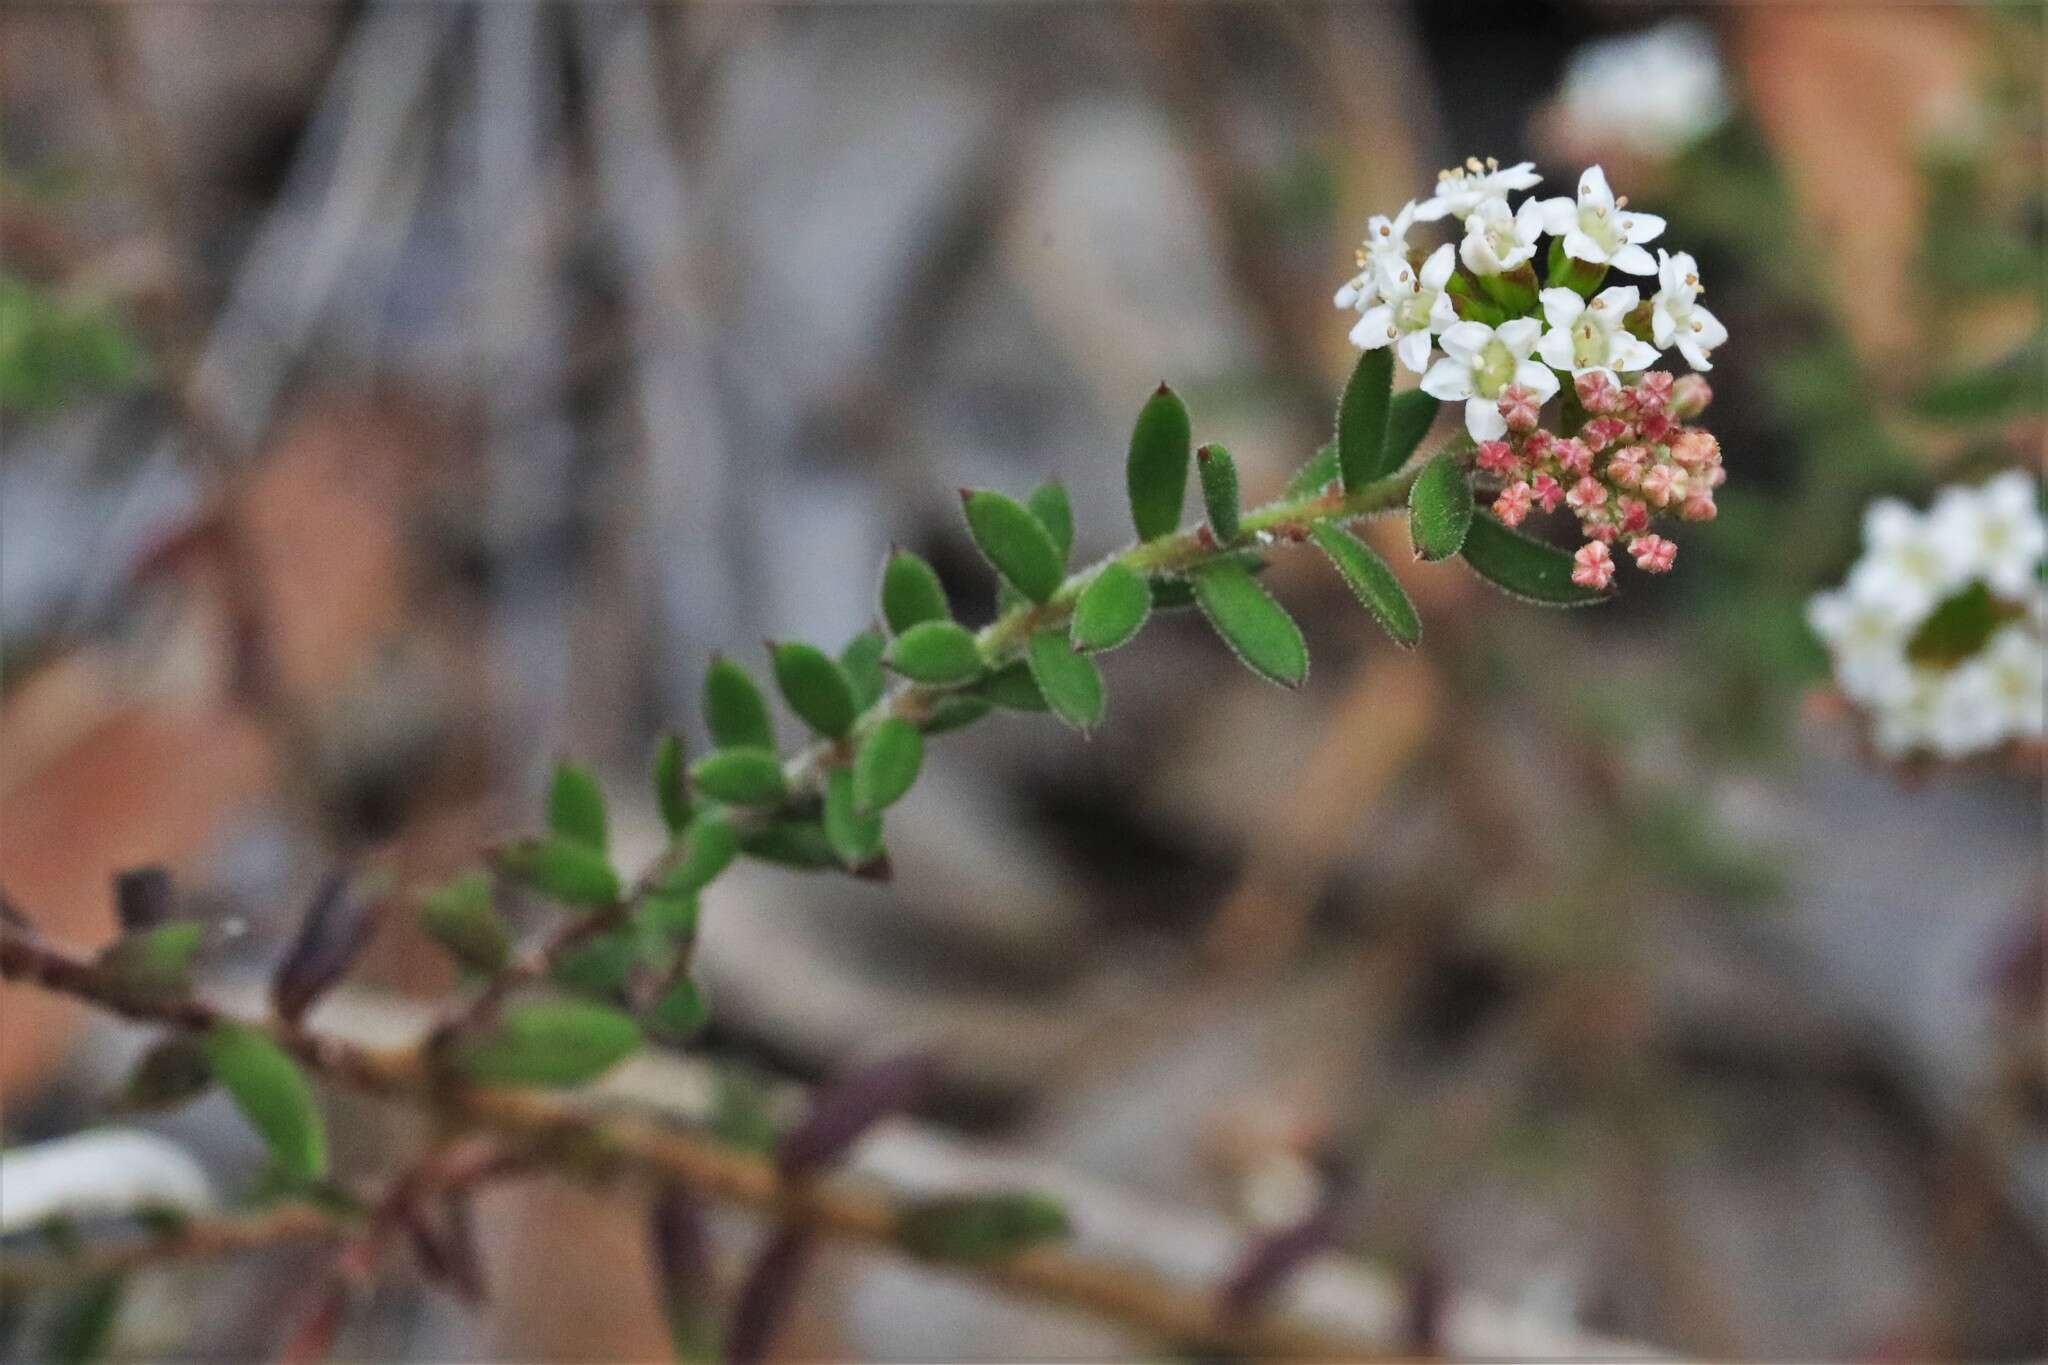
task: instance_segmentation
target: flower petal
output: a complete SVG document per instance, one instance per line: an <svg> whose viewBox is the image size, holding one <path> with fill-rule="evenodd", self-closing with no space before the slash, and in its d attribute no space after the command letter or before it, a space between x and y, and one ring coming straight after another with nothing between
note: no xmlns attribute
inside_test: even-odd
<svg viewBox="0 0 2048 1365"><path fill-rule="evenodd" d="M1507 348L1511 355L1518 360L1526 358L1535 347L1542 334L1542 326L1536 318L1520 317L1505 322L1495 329L1495 334Z"/></svg>
<svg viewBox="0 0 2048 1365"><path fill-rule="evenodd" d="M1587 168L1581 175L1578 187L1578 197L1580 204L1613 208L1614 197L1602 167L1595 165Z"/></svg>
<svg viewBox="0 0 2048 1365"><path fill-rule="evenodd" d="M1658 215L1630 210L1622 214L1619 225L1631 244L1647 243L1656 239L1666 230L1666 220Z"/></svg>
<svg viewBox="0 0 2048 1365"><path fill-rule="evenodd" d="M1536 354L1548 365L1558 370L1573 371L1576 361L1571 332L1564 328L1554 328L1543 336L1536 347Z"/></svg>
<svg viewBox="0 0 2048 1365"><path fill-rule="evenodd" d="M1546 364L1524 359L1518 362L1515 371L1514 382L1529 390L1537 399L1539 404L1554 396L1560 386L1556 373Z"/></svg>
<svg viewBox="0 0 2048 1365"><path fill-rule="evenodd" d="M1442 335L1442 345L1447 355L1453 356L1468 365L1475 360L1479 352L1493 337L1493 329L1485 324L1474 321L1461 321L1447 328Z"/></svg>
<svg viewBox="0 0 2048 1365"><path fill-rule="evenodd" d="M1450 277L1455 267L1455 250L1451 244L1445 243L1437 248L1425 262L1420 273L1421 285L1433 289L1441 289Z"/></svg>
<svg viewBox="0 0 2048 1365"><path fill-rule="evenodd" d="M1645 248L1639 245L1629 244L1623 246L1613 253L1609 261L1613 268L1630 274L1647 276L1656 274L1656 262Z"/></svg>
<svg viewBox="0 0 2048 1365"><path fill-rule="evenodd" d="M1563 235L1563 246L1568 257L1594 264L1606 264L1609 259L1607 251L1589 235L1574 227Z"/></svg>
<svg viewBox="0 0 2048 1365"><path fill-rule="evenodd" d="M1396 333L1393 323L1392 308L1382 303L1366 311L1350 333L1351 344L1363 350L1377 349L1387 345L1395 339Z"/></svg>
<svg viewBox="0 0 2048 1365"><path fill-rule="evenodd" d="M1416 330L1404 334L1396 344L1396 353L1402 364L1415 373L1422 374L1426 372L1433 347L1432 335L1426 330Z"/></svg>
<svg viewBox="0 0 2048 1365"><path fill-rule="evenodd" d="M1474 396L1466 399L1465 412L1467 429L1475 441L1481 442L1498 439L1506 433L1506 422L1499 410L1498 401Z"/></svg>
<svg viewBox="0 0 2048 1365"><path fill-rule="evenodd" d="M1470 398L1473 393L1473 377L1470 367L1453 357L1447 356L1435 362L1420 380L1420 388L1434 397L1447 401L1455 401Z"/></svg>
<svg viewBox="0 0 2048 1365"><path fill-rule="evenodd" d="M1573 290L1560 287L1544 289L1539 296L1545 319L1551 327L1568 330L1577 322L1585 307L1585 300Z"/></svg>

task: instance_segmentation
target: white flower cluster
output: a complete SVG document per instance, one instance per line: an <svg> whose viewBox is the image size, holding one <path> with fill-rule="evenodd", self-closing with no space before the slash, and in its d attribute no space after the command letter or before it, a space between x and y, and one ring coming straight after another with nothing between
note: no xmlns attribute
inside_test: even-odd
<svg viewBox="0 0 2048 1365"><path fill-rule="evenodd" d="M1721 61L1710 29L1695 19L1670 20L1641 32L1590 41L1570 58L1558 99L1571 126L1642 155L1670 158L1725 124L1731 108Z"/></svg>
<svg viewBox="0 0 2048 1365"><path fill-rule="evenodd" d="M1335 294L1336 306L1360 313L1349 339L1362 350L1392 345L1401 363L1422 377L1421 387L1439 399L1464 402L1467 426L1475 441L1498 440L1506 431L1499 403L1509 386L1521 386L1539 405L1559 391L1559 375L1600 375L1613 384L1654 364L1663 350L1674 347L1695 370L1711 369L1710 353L1727 339L1726 328L1698 301L1702 288L1692 256L1647 249L1666 230L1663 218L1631 209L1614 195L1599 165L1581 174L1576 196L1509 202L1509 194L1531 189L1542 180L1529 161L1506 167L1475 159L1440 174L1435 196L1405 205L1395 217L1374 216L1357 257L1358 273ZM1425 253L1407 241L1413 227L1448 217L1462 223L1462 239ZM1657 288L1647 299L1637 284L1599 288L1609 270L1656 279ZM1539 283L1537 265L1546 265L1550 277ZM1559 250L1545 255L1545 233Z"/></svg>
<svg viewBox="0 0 2048 1365"><path fill-rule="evenodd" d="M2048 537L2034 477L2014 470L1977 487L1948 487L1924 514L1893 498L1870 506L1864 518L1864 552L1841 589L1817 594L1808 604L1808 623L1829 648L1838 687L1872 714L1876 744L1889 756L1925 751L1948 760L1986 751L2014 738L2040 738L2044 722L2044 622L2048 605L2040 574Z"/></svg>

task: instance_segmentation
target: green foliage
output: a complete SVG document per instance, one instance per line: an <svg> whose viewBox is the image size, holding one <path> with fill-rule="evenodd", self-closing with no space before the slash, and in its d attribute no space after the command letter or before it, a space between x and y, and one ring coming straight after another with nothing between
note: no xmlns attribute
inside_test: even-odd
<svg viewBox="0 0 2048 1365"><path fill-rule="evenodd" d="M851 729L860 709L853 683L839 664L817 647L801 643L777 643L770 646L775 681L786 703L813 731L830 738L843 738Z"/></svg>
<svg viewBox="0 0 2048 1365"><path fill-rule="evenodd" d="M1030 712L1044 712L1050 708L1026 661L1019 660L994 671L976 685L974 697L1004 709Z"/></svg>
<svg viewBox="0 0 2048 1365"><path fill-rule="evenodd" d="M452 1068L476 1082L488 1085L562 1088L584 1084L604 1074L641 1045L641 1034L633 1019L618 1010L575 1000L527 1003L508 1008L490 1032L456 1045L449 1058Z"/></svg>
<svg viewBox="0 0 2048 1365"><path fill-rule="evenodd" d="M937 685L951 685L970 681L982 671L982 661L973 633L950 621L927 621L908 628L893 640L884 656L884 661L891 669L915 682Z"/></svg>
<svg viewBox="0 0 2048 1365"><path fill-rule="evenodd" d="M1394 471L1398 464L1389 462L1388 425L1391 390L1393 355L1390 346L1363 351L1343 391L1337 418L1338 465L1345 490L1355 491Z"/></svg>
<svg viewBox="0 0 2048 1365"><path fill-rule="evenodd" d="M688 824L692 810L686 770L686 751L681 737L669 732L658 739L652 765L652 779L657 805L664 824L672 835L679 833Z"/></svg>
<svg viewBox="0 0 2048 1365"><path fill-rule="evenodd" d="M978 697L955 694L941 698L934 704L924 724L924 733L929 736L944 734L970 725L985 717L991 709L991 703Z"/></svg>
<svg viewBox="0 0 2048 1365"><path fill-rule="evenodd" d="M1203 446L1197 453L1199 480L1211 533L1220 544L1235 541L1239 533L1240 505L1239 482L1233 458L1223 446L1211 444Z"/></svg>
<svg viewBox="0 0 2048 1365"><path fill-rule="evenodd" d="M710 1021L710 1011L701 988L687 976L673 981L648 1011L648 1022L661 1037L677 1043L687 1042L700 1033Z"/></svg>
<svg viewBox="0 0 2048 1365"><path fill-rule="evenodd" d="M1107 702L1100 673L1088 656L1073 651L1063 631L1047 630L1033 635L1027 644L1026 659L1031 676L1052 712L1072 727L1087 732L1100 722Z"/></svg>
<svg viewBox="0 0 2048 1365"><path fill-rule="evenodd" d="M84 393L117 388L132 383L143 370L143 355L131 337L104 308L63 303L49 291L10 274L0 274L0 408L36 412L52 412Z"/></svg>
<svg viewBox="0 0 2048 1365"><path fill-rule="evenodd" d="M174 1108L209 1090L215 1082L207 1048L202 1042L182 1033L165 1037L148 1049L131 1070L116 1100L116 1106L123 1111L156 1111Z"/></svg>
<svg viewBox="0 0 2048 1365"><path fill-rule="evenodd" d="M940 579L929 564L917 555L899 549L892 552L884 566L881 588L881 602L884 619L892 633L901 634L924 622L949 620L951 614Z"/></svg>
<svg viewBox="0 0 2048 1365"><path fill-rule="evenodd" d="M1335 567L1356 596L1397 644L1412 649L1419 641L1422 627L1415 609L1404 589L1381 557L1355 535L1337 524L1321 523L1311 528L1310 537Z"/></svg>
<svg viewBox="0 0 2048 1365"><path fill-rule="evenodd" d="M596 782L586 770L563 761L555 769L546 800L547 827L557 838L580 844L601 854L607 848L607 824L604 798Z"/></svg>
<svg viewBox="0 0 2048 1365"><path fill-rule="evenodd" d="M882 659L888 643L888 637L879 630L869 629L857 634L840 653L839 662L853 688L857 706L863 711L875 704L886 689L886 673L882 666Z"/></svg>
<svg viewBox="0 0 2048 1365"><path fill-rule="evenodd" d="M748 747L719 750L698 761L691 769L692 780L700 791L718 800L738 805L765 805L779 801L785 795L786 785L781 763L774 753L765 749Z"/></svg>
<svg viewBox="0 0 2048 1365"><path fill-rule="evenodd" d="M1244 664L1263 677L1285 687L1297 687L1307 678L1308 660L1305 642L1296 623L1241 565L1221 561L1191 573L1197 604L1215 631Z"/></svg>
<svg viewBox="0 0 2048 1365"><path fill-rule="evenodd" d="M119 938L99 954L99 965L130 997L146 999L173 998L189 991L191 966L204 939L204 925L189 921L168 924Z"/></svg>
<svg viewBox="0 0 2048 1365"><path fill-rule="evenodd" d="M715 744L726 748L749 747L771 750L775 747L774 733L765 698L745 669L725 656L715 656L707 670L704 688L704 717Z"/></svg>
<svg viewBox="0 0 2048 1365"><path fill-rule="evenodd" d="M1153 590L1142 576L1119 561L1110 561L1089 582L1076 601L1070 625L1070 636L1075 649L1092 652L1115 648L1135 636L1148 618L1153 604Z"/></svg>
<svg viewBox="0 0 2048 1365"><path fill-rule="evenodd" d="M1390 471L1401 468L1420 445L1442 407L1441 402L1432 395L1419 389L1395 394L1390 401L1387 423L1386 445L1382 458Z"/></svg>
<svg viewBox="0 0 2048 1365"><path fill-rule="evenodd" d="M1044 603L1057 591L1064 576L1062 556L1051 534L1032 512L1003 494L987 490L962 490L963 512L973 541L1002 578L1032 602Z"/></svg>
<svg viewBox="0 0 2048 1365"><path fill-rule="evenodd" d="M1542 605L1575 606L1601 601L1605 594L1571 582L1572 557L1560 550L1504 526L1487 513L1474 516L1461 552L1466 563L1480 576L1516 598Z"/></svg>
<svg viewBox="0 0 2048 1365"><path fill-rule="evenodd" d="M490 976L503 969L509 958L511 940L493 904L490 876L478 870L461 875L425 897L421 905L421 924L426 933L462 965Z"/></svg>
<svg viewBox="0 0 2048 1365"><path fill-rule="evenodd" d="M855 805L861 812L878 812L892 805L910 790L920 770L924 753L924 738L919 729L908 720L892 716L883 719L863 738L856 752L852 773Z"/></svg>
<svg viewBox="0 0 2048 1365"><path fill-rule="evenodd" d="M84 1365L107 1357L125 1294L125 1278L117 1274L97 1275L65 1291L55 1309L47 1338L47 1357L53 1365Z"/></svg>
<svg viewBox="0 0 2048 1365"><path fill-rule="evenodd" d="M1047 531L1063 565L1071 554L1074 536L1074 524L1069 496L1063 485L1056 481L1049 481L1034 489L1027 500L1027 507Z"/></svg>
<svg viewBox="0 0 2048 1365"><path fill-rule="evenodd" d="M1471 485L1454 457L1440 453L1426 464L1416 478L1409 495L1409 529L1416 556L1425 561L1441 561L1461 550L1474 517L1475 501Z"/></svg>
<svg viewBox="0 0 2048 1365"><path fill-rule="evenodd" d="M1144 405L1134 425L1127 462L1127 488L1133 524L1139 541L1148 541L1173 533L1179 524L1191 457L1191 421L1185 404L1163 383Z"/></svg>
<svg viewBox="0 0 2048 1365"><path fill-rule="evenodd" d="M220 1023L206 1035L207 1058L213 1073L269 1149L274 1167L283 1176L297 1182L319 1181L327 1175L328 1164L325 1128L311 1087L296 1061L262 1030L237 1023Z"/></svg>
<svg viewBox="0 0 2048 1365"><path fill-rule="evenodd" d="M872 861L881 852L882 818L879 811L862 811L857 804L854 775L849 768L836 767L825 774L822 822L827 840L838 859L850 868L858 868Z"/></svg>
<svg viewBox="0 0 2048 1365"><path fill-rule="evenodd" d="M1995 599L1983 582L1976 582L1940 602L1906 643L1906 656L1914 663L1941 668L1949 668L1977 654L1998 628L2026 614L2024 605Z"/></svg>
<svg viewBox="0 0 2048 1365"><path fill-rule="evenodd" d="M1308 496L1319 492L1341 477L1337 445L1331 443L1323 446L1299 469L1286 486L1283 495L1291 499Z"/></svg>
<svg viewBox="0 0 2048 1365"><path fill-rule="evenodd" d="M900 1246L925 1259L965 1265L982 1265L1003 1262L1035 1246L1067 1238L1072 1230L1063 1206L1048 1197L1028 1192L995 1192L978 1194L944 1195L919 1200L901 1212L897 1237Z"/></svg>
<svg viewBox="0 0 2048 1365"><path fill-rule="evenodd" d="M717 809L706 811L693 820L682 836L680 856L661 882L664 889L685 894L693 893L705 887L727 868L739 852L739 837L732 823Z"/></svg>
<svg viewBox="0 0 2048 1365"><path fill-rule="evenodd" d="M763 861L798 870L819 870L841 865L820 820L799 818L778 821L761 829L744 832L740 838L740 849L749 856Z"/></svg>
<svg viewBox="0 0 2048 1365"><path fill-rule="evenodd" d="M504 874L567 904L591 907L611 906L620 895L619 877L605 856L585 844L558 837L519 840L499 847L493 854L493 862Z"/></svg>

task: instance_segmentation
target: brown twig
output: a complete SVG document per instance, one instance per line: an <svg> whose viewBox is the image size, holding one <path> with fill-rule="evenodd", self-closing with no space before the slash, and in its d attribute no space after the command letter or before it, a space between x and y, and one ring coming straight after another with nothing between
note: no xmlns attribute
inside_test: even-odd
<svg viewBox="0 0 2048 1365"><path fill-rule="evenodd" d="M189 1219L163 1234L120 1243L61 1252L9 1254L0 1258L0 1291L9 1294L111 1274L127 1273L166 1263L211 1258L293 1244L340 1240L349 1234L349 1225L340 1215L309 1204L291 1204L251 1213Z"/></svg>

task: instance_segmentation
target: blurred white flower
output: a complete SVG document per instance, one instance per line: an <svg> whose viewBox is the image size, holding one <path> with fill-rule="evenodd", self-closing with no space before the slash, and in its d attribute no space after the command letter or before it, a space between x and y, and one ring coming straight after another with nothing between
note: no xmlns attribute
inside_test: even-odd
<svg viewBox="0 0 2048 1365"><path fill-rule="evenodd" d="M1722 125L1731 110L1721 62L1709 30L1697 21L1673 20L1635 34L1600 39L1583 45L1570 59L1558 98L1566 119L1574 126L1611 139L1638 153L1661 158L1676 154Z"/></svg>
<svg viewBox="0 0 2048 1365"><path fill-rule="evenodd" d="M1950 488L1937 499L1931 511L1932 532L1963 561L1965 575L1982 579L1996 593L2009 598L2024 598L2036 582L2037 565L2048 545L2048 530L2040 514L2035 479L2017 469L1994 478L1978 489Z"/></svg>
<svg viewBox="0 0 2048 1365"><path fill-rule="evenodd" d="M1643 244L1660 237L1666 225L1662 216L1634 211L1613 194L1602 168L1596 165L1582 172L1576 198L1558 197L1540 202L1544 230L1561 239L1568 257L1593 264L1606 264L1626 273L1649 276L1657 273L1657 264Z"/></svg>
<svg viewBox="0 0 2048 1365"><path fill-rule="evenodd" d="M139 1129L104 1128L11 1149L0 1155L0 1232L15 1233L63 1216L80 1217L96 1214L131 1214L145 1210L209 1211L216 1203L210 1177L185 1149L165 1138Z"/></svg>
<svg viewBox="0 0 2048 1365"><path fill-rule="evenodd" d="M1417 206L1416 217L1421 221L1436 221L1447 215L1463 219L1487 200L1505 197L1509 192L1529 190L1543 179L1528 161L1502 168L1496 159L1488 158L1483 162L1474 157L1468 158L1464 166L1439 171L1437 193Z"/></svg>
<svg viewBox="0 0 2048 1365"><path fill-rule="evenodd" d="M1711 370L1710 353L1727 340L1727 329L1710 311L1695 302L1704 288L1699 281L1696 263L1690 253L1669 254L1660 247L1658 254L1659 289L1652 299L1652 333L1655 344L1662 349L1675 345L1694 370Z"/></svg>
<svg viewBox="0 0 2048 1365"><path fill-rule="evenodd" d="M1892 599L1860 595L1846 589L1819 593L1807 605L1807 623L1833 654L1835 676L1843 694L1870 707L1903 704L1913 687L1913 672L1904 655L1905 644L1918 624L1918 618L1901 613Z"/></svg>
<svg viewBox="0 0 2048 1365"><path fill-rule="evenodd" d="M1445 355L1426 372L1419 387L1445 402L1464 400L1467 430L1477 442L1499 439L1508 430L1499 405L1502 395L1510 386L1521 385L1541 404L1556 392L1559 382L1550 369L1530 358L1540 337L1541 326L1534 318L1515 318L1494 327L1475 321L1458 322L1445 330L1440 339Z"/></svg>
<svg viewBox="0 0 2048 1365"><path fill-rule="evenodd" d="M1426 371L1433 348L1432 338L1458 321L1450 295L1444 289L1455 267L1453 247L1444 243L1427 259L1419 273L1404 262L1381 261L1378 285L1379 303L1366 310L1349 336L1355 346L1367 350L1393 344L1402 363L1418 375Z"/></svg>
<svg viewBox="0 0 2048 1365"><path fill-rule="evenodd" d="M1459 247L1459 259L1476 275L1498 275L1532 260L1542 229L1542 211L1538 200L1525 200L1519 210L1511 211L1505 197L1494 197L1481 202L1465 219L1465 235Z"/></svg>
<svg viewBox="0 0 2048 1365"><path fill-rule="evenodd" d="M1640 302L1639 290L1632 285L1606 288L1589 301L1567 287L1544 289L1539 297L1550 330L1542 337L1538 352L1549 366L1575 375L1600 373L1612 384L1619 384L1617 371L1644 371L1657 360L1658 350L1632 335L1623 324Z"/></svg>
<svg viewBox="0 0 2048 1365"><path fill-rule="evenodd" d="M1952 527L1939 527L1931 516L1920 513L1900 500L1887 498L1869 505L1863 518L1864 556L1852 571L1849 584L1861 597L1894 602L1902 613L1915 618L1924 617L1943 598L1969 578L1972 557L1969 543Z"/></svg>
<svg viewBox="0 0 2048 1365"><path fill-rule="evenodd" d="M1405 264L1408 250L1406 236L1417 215L1417 204L1411 200L1391 219L1383 215L1375 215L1369 221L1366 236L1355 257L1358 273L1337 290L1333 301L1337 308L1364 310L1377 296L1378 274L1381 263L1391 261Z"/></svg>

